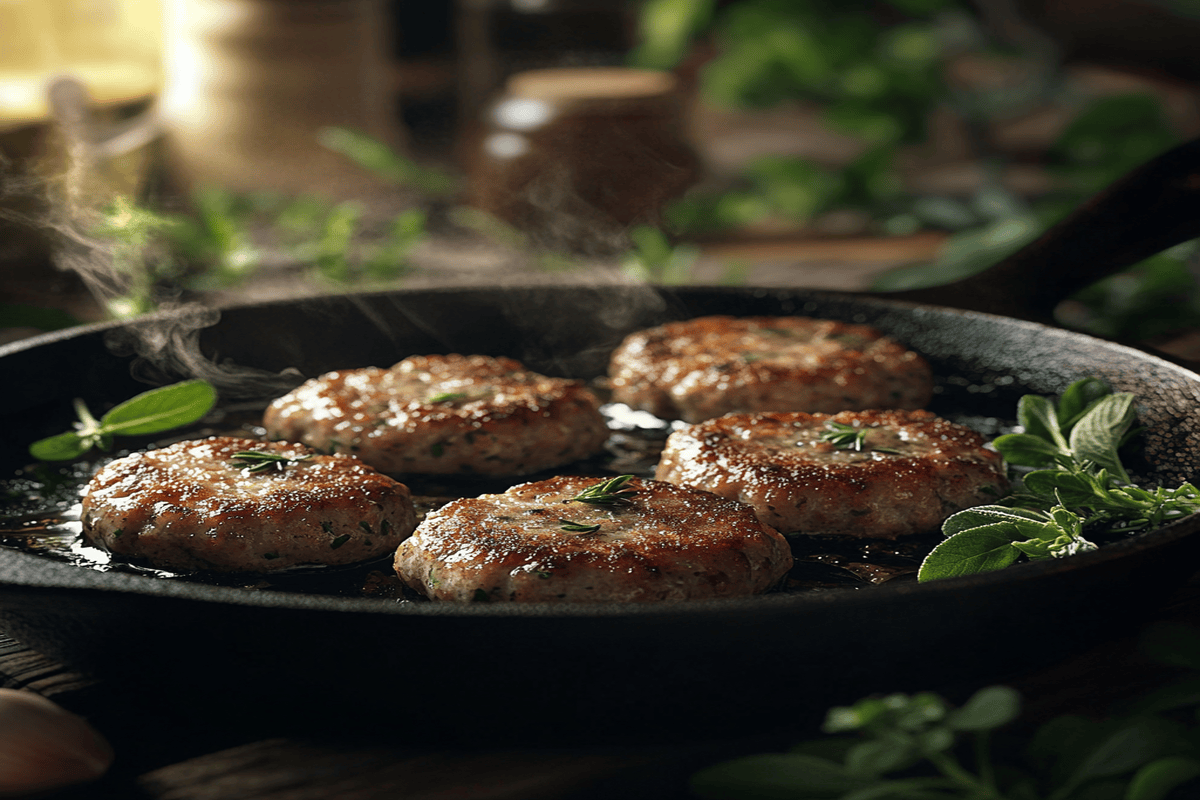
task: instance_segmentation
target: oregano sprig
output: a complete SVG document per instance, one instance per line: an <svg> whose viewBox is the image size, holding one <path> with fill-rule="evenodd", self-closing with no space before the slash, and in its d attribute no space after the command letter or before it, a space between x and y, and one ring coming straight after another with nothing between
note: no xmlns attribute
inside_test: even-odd
<svg viewBox="0 0 1200 800"><path fill-rule="evenodd" d="M43 461L65 461L73 459L94 448L109 450L113 444L113 437L119 435L142 435L162 432L186 425L201 419L215 405L216 393L213 385L201 380L189 380L142 393L114 407L97 420L82 400L77 398L74 405L78 420L73 430L34 442L29 449L32 456Z"/></svg>
<svg viewBox="0 0 1200 800"><path fill-rule="evenodd" d="M1120 457L1120 449L1135 433L1135 397L1129 393L1114 393L1097 378L1086 378L1070 385L1056 404L1048 398L1027 394L1018 402L1018 421L1025 431L998 437L992 443L1010 465L1029 470L1017 475L1019 490L995 505L979 506L954 514L943 525L944 540L925 558L917 577L921 581L986 572L1006 567L1023 557L1034 559L1063 557L1097 548L1084 534L1084 530L1132 533L1153 528L1200 511L1200 490L1188 482L1174 489L1160 488L1149 490L1133 485Z"/></svg>

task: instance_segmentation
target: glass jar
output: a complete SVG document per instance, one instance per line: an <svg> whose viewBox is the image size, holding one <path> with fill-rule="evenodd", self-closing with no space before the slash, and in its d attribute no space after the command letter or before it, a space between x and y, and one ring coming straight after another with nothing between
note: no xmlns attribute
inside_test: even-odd
<svg viewBox="0 0 1200 800"><path fill-rule="evenodd" d="M509 77L503 93L486 108L478 138L469 151L467 169L470 179L468 202L531 236L540 245L598 255L623 249L626 230L637 224L660 225L664 208L697 180L699 160L685 137L681 99L676 79L671 73L615 67L584 67L526 71Z"/></svg>

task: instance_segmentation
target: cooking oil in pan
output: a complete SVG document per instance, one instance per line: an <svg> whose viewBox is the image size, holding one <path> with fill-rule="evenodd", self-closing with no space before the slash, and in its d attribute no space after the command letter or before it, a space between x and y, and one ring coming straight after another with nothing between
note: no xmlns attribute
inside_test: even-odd
<svg viewBox="0 0 1200 800"><path fill-rule="evenodd" d="M0 545L89 569L138 573L159 579L193 581L258 590L382 598L404 602L428 602L405 588L392 571L391 556L347 567L310 566L268 574L180 573L168 572L111 556L107 551L86 544L81 537L80 495L91 475L107 461L125 453L63 465L35 465L0 482ZM804 592L863 587L895 580L914 580L923 556L942 539L935 531L898 540L852 540L835 536L790 537L795 563L781 591ZM605 454L556 470L553 474L652 476L671 424L621 406L604 406L612 431ZM515 482L550 477L552 472L513 480L451 476L403 476L417 507L418 519L455 498L502 492ZM166 439L146 443L146 447L161 446L182 439L220 435L262 437L260 410L226 413L219 427L194 428Z"/></svg>

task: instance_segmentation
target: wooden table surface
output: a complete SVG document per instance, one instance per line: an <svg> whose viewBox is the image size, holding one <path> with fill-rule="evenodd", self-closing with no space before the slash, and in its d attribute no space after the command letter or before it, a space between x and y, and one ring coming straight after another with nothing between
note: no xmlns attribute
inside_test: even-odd
<svg viewBox="0 0 1200 800"><path fill-rule="evenodd" d="M698 768L733 755L782 749L812 732L799 730L788 740L771 741L747 732L731 732L729 739L648 746L539 746L503 745L488 749L448 748L422 743L415 720L383 718L373 730L358 729L299 734L274 728L269 719L233 718L220 721L189 719L157 709L154 697L129 696L88 678L0 634L0 686L35 691L86 717L114 746L117 756L111 772L98 782L48 795L55 800L313 800L329 798L356 800L598 800L605 798L680 800L688 797L687 777ZM1025 698L1024 720L1037 720L1063 713L1099 714L1114 701L1150 690L1165 674L1137 651L1138 640L1150 626L1167 621L1200 626L1200 573L1136 630L1124 630L1065 660L1009 681Z"/></svg>

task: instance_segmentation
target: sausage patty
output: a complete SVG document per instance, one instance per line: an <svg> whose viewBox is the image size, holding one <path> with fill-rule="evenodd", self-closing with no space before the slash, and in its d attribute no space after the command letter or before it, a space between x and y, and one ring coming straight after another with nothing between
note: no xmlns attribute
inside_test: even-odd
<svg viewBox="0 0 1200 800"><path fill-rule="evenodd" d="M457 500L428 515L411 538L400 544L395 559L396 572L408 586L432 599L537 602L643 602L736 596L763 592L777 584L792 566L792 555L784 537L759 521L748 506L704 493L653 480L628 479L610 503L591 503L572 499L608 483L609 479L571 476L521 484L502 493Z"/></svg>
<svg viewBox="0 0 1200 800"><path fill-rule="evenodd" d="M319 455L306 446L229 437L213 437L183 442L117 459L104 466L88 483L82 501L83 538L119 556L145 561L162 569L182 571L270 572L305 564L342 565L389 554L416 526L415 512L408 488L348 455ZM253 460L234 459L236 454L252 451L258 454Z"/></svg>
<svg viewBox="0 0 1200 800"><path fill-rule="evenodd" d="M829 415L797 412L733 414L678 429L669 436L656 471L656 478L684 486L705 490L752 505L764 523L788 533L888 538L936 529L949 515L968 507L992 502L1009 491L1003 460L977 432L924 411L861 411Z"/></svg>
<svg viewBox="0 0 1200 800"><path fill-rule="evenodd" d="M389 369L369 368L331 372L308 382L270 404L263 418L269 438L301 442L324 452L351 452L385 473L519 475L559 466L599 453L609 434L596 396L578 381L544 376L528 370L517 360L501 357L450 355L410 356Z"/></svg>
<svg viewBox="0 0 1200 800"><path fill-rule="evenodd" d="M869 326L800 317L752 317L710 316L665 324L628 335L612 354L609 370L614 400L663 418L696 422L732 412L780 411L833 412L877 408L918 409L928 404L933 386L931 369L922 357Z"/></svg>

